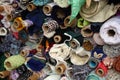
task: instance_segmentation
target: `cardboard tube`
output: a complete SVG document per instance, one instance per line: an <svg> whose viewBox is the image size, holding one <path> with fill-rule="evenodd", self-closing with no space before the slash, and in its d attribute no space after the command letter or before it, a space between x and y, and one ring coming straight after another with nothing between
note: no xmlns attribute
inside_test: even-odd
<svg viewBox="0 0 120 80"><path fill-rule="evenodd" d="M72 48L76 48L77 46L77 45L76 41L72 40L70 41L70 45Z"/></svg>
<svg viewBox="0 0 120 80"><path fill-rule="evenodd" d="M5 65L9 68L11 68L12 67L11 63L7 61L6 63L5 61Z"/></svg>
<svg viewBox="0 0 120 80"><path fill-rule="evenodd" d="M7 30L3 27L1 27L0 30L0 36L5 36L7 34Z"/></svg>
<svg viewBox="0 0 120 80"><path fill-rule="evenodd" d="M4 71L0 72L0 78L4 78L10 75L10 71Z"/></svg>
<svg viewBox="0 0 120 80"><path fill-rule="evenodd" d="M33 4L31 3L27 5L27 9L28 11L32 11L36 9L36 6Z"/></svg>
<svg viewBox="0 0 120 80"><path fill-rule="evenodd" d="M55 35L54 38L55 43L59 43L62 39L63 38L59 35Z"/></svg>
<svg viewBox="0 0 120 80"><path fill-rule="evenodd" d="M96 74L102 77L104 76L104 71L101 69L97 69L96 72Z"/></svg>
<svg viewBox="0 0 120 80"><path fill-rule="evenodd" d="M25 51L21 51L20 54L21 56L25 57L29 54L24 52Z"/></svg>
<svg viewBox="0 0 120 80"><path fill-rule="evenodd" d="M81 33L83 37L91 37L93 34L92 29L91 31L90 26L87 26L81 29Z"/></svg>
<svg viewBox="0 0 120 80"><path fill-rule="evenodd" d="M14 19L12 14L8 14L7 16L7 20L10 21L12 21Z"/></svg>
<svg viewBox="0 0 120 80"><path fill-rule="evenodd" d="M4 11L4 7L2 6L0 6L0 12L3 12Z"/></svg>
<svg viewBox="0 0 120 80"><path fill-rule="evenodd" d="M49 32L49 26L45 25L43 25L42 28L44 32Z"/></svg>
<svg viewBox="0 0 120 80"><path fill-rule="evenodd" d="M69 27L75 27L77 23L77 19L74 19L70 22L72 23L69 23L70 19L70 16L66 17L64 20L64 24L66 28Z"/></svg>
<svg viewBox="0 0 120 80"><path fill-rule="evenodd" d="M65 64L62 63L58 65L57 64L56 71L59 75L60 74L64 74L64 73L66 69L66 68Z"/></svg>
<svg viewBox="0 0 120 80"><path fill-rule="evenodd" d="M4 54L7 58L11 56L10 53L6 53Z"/></svg>
<svg viewBox="0 0 120 80"><path fill-rule="evenodd" d="M27 80L38 80L40 78L39 74L35 73L34 74L30 76Z"/></svg>

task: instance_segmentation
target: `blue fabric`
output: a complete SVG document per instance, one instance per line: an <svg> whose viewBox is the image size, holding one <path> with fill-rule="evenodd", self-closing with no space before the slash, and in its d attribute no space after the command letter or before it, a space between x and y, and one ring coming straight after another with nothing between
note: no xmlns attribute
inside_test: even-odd
<svg viewBox="0 0 120 80"><path fill-rule="evenodd" d="M98 57L97 59L101 60L107 56L103 51L103 47L98 47L98 46L94 48L91 52L91 56L97 58L95 56L95 54L96 52L98 56L99 55L102 54L103 56L102 55L99 59Z"/></svg>
<svg viewBox="0 0 120 80"><path fill-rule="evenodd" d="M34 25L28 28L29 34L32 35L34 35L32 34L38 32L43 29L41 28L44 22L45 17L46 17L42 10L42 8L38 8L36 9L28 14L27 13L26 19L27 19L31 20L34 24Z"/></svg>
<svg viewBox="0 0 120 80"><path fill-rule="evenodd" d="M45 66L46 65L45 62L41 62L43 61L34 57L33 57L27 62L27 66L33 71L41 71Z"/></svg>
<svg viewBox="0 0 120 80"><path fill-rule="evenodd" d="M51 0L33 0L33 4L35 4L37 6L42 6L46 4L51 2Z"/></svg>

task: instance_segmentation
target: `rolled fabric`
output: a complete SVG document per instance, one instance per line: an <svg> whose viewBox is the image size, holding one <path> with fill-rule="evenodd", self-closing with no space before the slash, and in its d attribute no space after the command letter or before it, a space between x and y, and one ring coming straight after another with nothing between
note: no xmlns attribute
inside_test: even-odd
<svg viewBox="0 0 120 80"><path fill-rule="evenodd" d="M31 3L27 5L27 10L31 12L32 11L36 9L37 7L33 4Z"/></svg>
<svg viewBox="0 0 120 80"><path fill-rule="evenodd" d="M68 0L63 0L65 1L59 0L54 0L55 3L62 8L65 8L69 6L68 2L70 1Z"/></svg>
<svg viewBox="0 0 120 80"><path fill-rule="evenodd" d="M89 67L92 68L96 68L99 62L96 58L91 57L88 62Z"/></svg>
<svg viewBox="0 0 120 80"><path fill-rule="evenodd" d="M113 62L113 68L118 72L120 72L120 56L119 56L115 57L115 58Z"/></svg>
<svg viewBox="0 0 120 80"><path fill-rule="evenodd" d="M3 36L7 35L7 29L3 27L0 27L0 36Z"/></svg>
<svg viewBox="0 0 120 80"><path fill-rule="evenodd" d="M32 73L34 74L30 76L27 80L38 80L40 77L41 76L37 73Z"/></svg>
<svg viewBox="0 0 120 80"><path fill-rule="evenodd" d="M87 26L81 29L81 33L83 37L91 37L93 34L92 30L90 29L90 25Z"/></svg>
<svg viewBox="0 0 120 80"><path fill-rule="evenodd" d="M89 64L84 64L86 65L78 65L80 66L76 65L72 65L72 79L79 80L86 80L84 79L88 76L86 75L89 75L91 71L92 71L94 70L87 65Z"/></svg>
<svg viewBox="0 0 120 80"><path fill-rule="evenodd" d="M110 70L113 66L113 64L115 60L114 58L107 57L102 60L102 61L106 67L107 66Z"/></svg>
<svg viewBox="0 0 120 80"><path fill-rule="evenodd" d="M86 0L69 0L69 4L71 5L71 10L72 10L70 18L69 23L74 19L75 19L81 9L81 7L85 4Z"/></svg>
<svg viewBox="0 0 120 80"><path fill-rule="evenodd" d="M60 43L62 44L54 44L53 47L52 46L49 52L49 55L54 59L58 60L62 60L62 61L66 59L70 54L71 48L66 45L65 43ZM62 54L62 55L61 56L61 54Z"/></svg>
<svg viewBox="0 0 120 80"><path fill-rule="evenodd" d="M91 40L84 40L83 45L84 46L82 46L85 50L90 51L92 50L94 46L93 45L90 41Z"/></svg>
<svg viewBox="0 0 120 80"><path fill-rule="evenodd" d="M101 77L96 74L95 71L92 71L86 78L85 80L106 80L105 77Z"/></svg>
<svg viewBox="0 0 120 80"><path fill-rule="evenodd" d="M1 72L0 70L0 78L4 78L9 76L10 75L10 71L3 71Z"/></svg>
<svg viewBox="0 0 120 80"><path fill-rule="evenodd" d="M106 80L113 80L120 79L120 73L114 70L115 69L110 69L109 68L108 73L106 76Z"/></svg>
<svg viewBox="0 0 120 80"><path fill-rule="evenodd" d="M77 19L75 17L69 24L70 18L70 16L66 17L64 20L64 24L66 28L69 27L75 27L77 23Z"/></svg>
<svg viewBox="0 0 120 80"><path fill-rule="evenodd" d="M10 71L17 68L22 65L25 61L25 58L20 55L15 55L13 56L12 56L6 59L4 63L4 68L5 66L6 70Z"/></svg>
<svg viewBox="0 0 120 80"><path fill-rule="evenodd" d="M46 4L51 2L51 0L33 0L33 4L37 6L42 6Z"/></svg>
<svg viewBox="0 0 120 80"><path fill-rule="evenodd" d="M55 67L57 73L60 74L64 74L64 72L65 72L67 67L66 66L64 63L58 63L60 64L56 65L56 69Z"/></svg>
<svg viewBox="0 0 120 80"><path fill-rule="evenodd" d="M104 53L109 57L116 57L120 55L119 53L120 51L120 45L104 45L103 48Z"/></svg>
<svg viewBox="0 0 120 80"><path fill-rule="evenodd" d="M118 26L120 25L119 20L120 20L120 16L115 16L117 17L114 17L105 22L100 29L100 35L103 40L106 44L113 45L119 44L120 42L120 37L119 39L120 35L120 28Z"/></svg>
<svg viewBox="0 0 120 80"><path fill-rule="evenodd" d="M93 38L96 43L96 44L100 45L104 45L105 44L103 40L101 38L99 33L94 33Z"/></svg>
<svg viewBox="0 0 120 80"><path fill-rule="evenodd" d="M14 20L13 25L14 26L12 26L14 30L19 32L20 31L24 28L25 28L24 23L23 25L23 21L21 17L18 17Z"/></svg>
<svg viewBox="0 0 120 80"><path fill-rule="evenodd" d="M95 1L92 0L91 4L89 8L86 8L86 6L83 6L81 9L80 13L81 17L88 21L93 22L103 22L110 18L111 16L115 15L119 7L119 6L113 4L109 5L107 3L109 2L105 0Z"/></svg>
<svg viewBox="0 0 120 80"><path fill-rule="evenodd" d="M50 75L43 80L60 80L61 76L59 75Z"/></svg>
<svg viewBox="0 0 120 80"><path fill-rule="evenodd" d="M4 7L2 6L0 6L0 12L3 12L4 11Z"/></svg>
<svg viewBox="0 0 120 80"><path fill-rule="evenodd" d="M29 59L26 63L27 68L33 71L40 71L45 67L46 63L46 59L43 57L38 57L34 55L33 57Z"/></svg>
<svg viewBox="0 0 120 80"><path fill-rule="evenodd" d="M43 10L44 14L47 14L45 15L50 16L53 8L56 4L57 3L49 3L43 6Z"/></svg>
<svg viewBox="0 0 120 80"><path fill-rule="evenodd" d="M82 28L89 25L90 23L84 19L83 18L79 18L77 22L77 26L78 28Z"/></svg>
<svg viewBox="0 0 120 80"><path fill-rule="evenodd" d="M87 63L89 61L90 57L90 52L83 49L82 50L80 49L81 50L74 52L74 50L71 54L70 59L71 63L73 63L75 65L83 65Z"/></svg>
<svg viewBox="0 0 120 80"><path fill-rule="evenodd" d="M44 23L42 27L42 30L46 33L48 33L54 31L59 28L59 27L58 23L54 20L49 20L49 21Z"/></svg>
<svg viewBox="0 0 120 80"><path fill-rule="evenodd" d="M106 76L108 72L108 68L105 66L103 62L100 62L95 70L95 73L99 76L101 77Z"/></svg>

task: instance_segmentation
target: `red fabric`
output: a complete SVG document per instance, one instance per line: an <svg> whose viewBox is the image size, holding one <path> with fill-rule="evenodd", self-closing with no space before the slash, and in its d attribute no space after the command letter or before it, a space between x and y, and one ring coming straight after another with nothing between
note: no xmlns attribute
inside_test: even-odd
<svg viewBox="0 0 120 80"><path fill-rule="evenodd" d="M98 69L102 69L104 72L103 76L102 74L101 77L106 76L107 72L108 72L108 68L105 66L103 62L100 62L97 67L95 71L95 73Z"/></svg>

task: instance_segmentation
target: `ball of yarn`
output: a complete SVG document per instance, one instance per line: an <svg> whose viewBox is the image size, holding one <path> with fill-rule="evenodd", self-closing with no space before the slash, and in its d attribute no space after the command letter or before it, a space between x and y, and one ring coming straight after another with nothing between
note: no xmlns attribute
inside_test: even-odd
<svg viewBox="0 0 120 80"><path fill-rule="evenodd" d="M4 63L4 68L5 66L6 70L9 70L10 71L17 68L22 65L25 61L25 58L20 55L16 55L12 56L6 59Z"/></svg>

